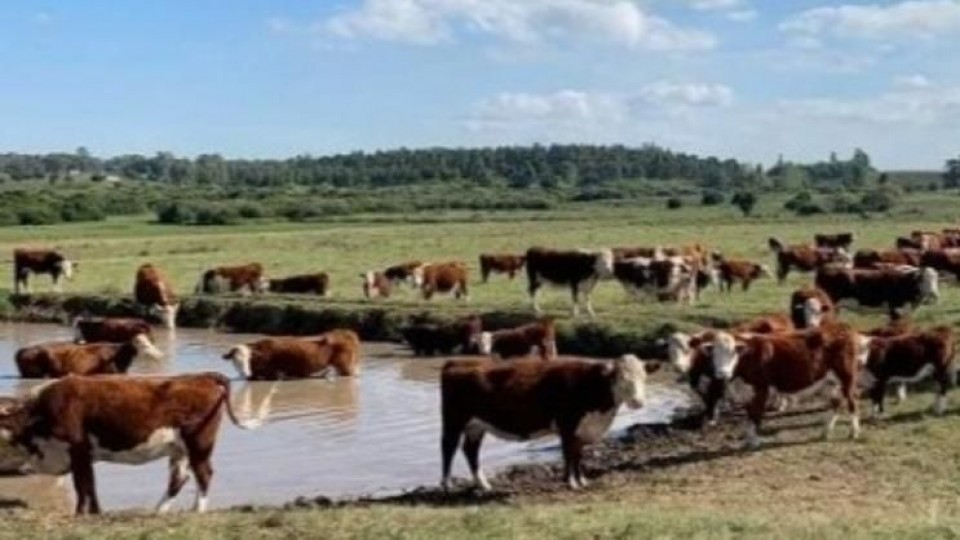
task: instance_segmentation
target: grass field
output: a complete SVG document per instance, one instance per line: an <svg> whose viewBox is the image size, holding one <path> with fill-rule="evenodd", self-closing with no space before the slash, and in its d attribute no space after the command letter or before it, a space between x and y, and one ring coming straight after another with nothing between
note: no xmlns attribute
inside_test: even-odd
<svg viewBox="0 0 960 540"><path fill-rule="evenodd" d="M815 442L818 422L774 426L767 445L758 452L740 452L733 441L726 446L693 445L684 456L666 456L655 464L635 464L622 474L601 476L588 491L573 496L562 489L550 493L512 497L506 503L442 507L377 504L326 510L263 509L252 512L218 512L208 516L154 518L132 514L77 520L22 511L4 512L0 538L247 538L696 538L785 537L808 538L957 538L960 531L960 414L933 419L922 412L933 401L929 394L916 393L879 426L867 424L863 441ZM889 247L895 237L916 229L937 229L959 223L956 193L911 195L890 216L823 216L799 219L778 210L781 201L765 200L756 217L744 219L731 207L689 208L673 212L651 205L589 205L545 213L437 214L402 217L364 216L309 225L259 224L214 228L188 228L150 224L147 217L82 225L0 229L0 252L24 245L57 246L82 263L69 291L123 293L131 289L134 269L147 260L163 267L183 294L190 291L204 267L260 260L275 275L321 270L331 273L333 297L315 302L348 306L362 303L358 272L414 258L428 260L463 259L476 270L476 254L486 251L521 251L534 244L568 248L625 245L668 245L699 241L730 255L772 262L765 241L772 235L791 242L808 241L814 232L852 231L858 234L857 247ZM594 298L600 321L625 326L644 326L672 320L688 326L715 319L744 319L757 314L783 310L793 287L809 282L810 276L793 276L789 285L779 286L771 280L759 282L749 293L707 291L700 306L688 307L635 303L615 283L601 283ZM473 284L468 306L447 298L436 298L429 307L440 310L526 309L525 281L495 277L489 285ZM940 304L921 308L915 318L921 323L960 323L960 288L945 282ZM557 315L566 315L569 303L566 291L547 291L544 305ZM395 298L376 301L400 309L426 305L407 290ZM844 314L862 327L882 323L879 312ZM960 398L951 396L951 411L960 407ZM35 288L44 290L49 284L41 278Z"/></svg>

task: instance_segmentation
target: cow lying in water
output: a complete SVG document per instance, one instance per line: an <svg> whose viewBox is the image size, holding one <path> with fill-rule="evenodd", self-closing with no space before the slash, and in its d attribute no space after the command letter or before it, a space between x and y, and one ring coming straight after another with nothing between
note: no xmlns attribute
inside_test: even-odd
<svg viewBox="0 0 960 540"><path fill-rule="evenodd" d="M130 341L138 335L145 335L148 339L152 338L152 329L146 321L137 318L115 317L104 317L102 318L78 318L74 320L74 342L79 343L93 343L97 342L120 343Z"/></svg>
<svg viewBox="0 0 960 540"><path fill-rule="evenodd" d="M117 374L127 372L134 361L139 358L156 360L162 358L162 354L144 334L137 334L133 339L123 343L105 343L77 344L69 342L56 342L26 347L17 351L15 359L19 372L23 378L58 378L70 375Z"/></svg>
<svg viewBox="0 0 960 540"><path fill-rule="evenodd" d="M631 354L612 362L596 362L581 360L560 360L545 363L539 359L523 359L512 362L500 362L488 359L451 360L444 365L441 376L442 456L443 488L448 488L453 457L462 437L462 448L475 482L480 489L489 490L490 486L480 467L479 452L484 434L488 431L504 439L527 440L559 432L565 466L565 481L575 489L586 485L581 463L584 446L600 440L609 428L621 404L626 403L633 408L641 408L646 398L646 376L660 364L648 365Z"/></svg>
<svg viewBox="0 0 960 540"><path fill-rule="evenodd" d="M112 376L80 377L72 376L41 386L24 399L5 399L0 402L0 438L27 456L27 469L40 474L61 475L72 473L77 498L76 514L100 513L101 509L95 488L94 463L100 461L131 464L141 464L167 457L170 461L170 477L167 489L156 510L165 513L193 471L198 487L194 509L202 513L206 508L208 491L213 472L210 461L224 407L233 423L246 430L256 426L237 420L231 405L229 380L221 374L205 373L178 376L133 378Z"/></svg>
<svg viewBox="0 0 960 540"><path fill-rule="evenodd" d="M477 316L470 316L453 322L417 323L401 328L400 332L404 340L416 356L432 356L437 353L448 355L459 349L461 354L473 354L479 350L479 340L482 330L482 320Z"/></svg>
<svg viewBox="0 0 960 540"><path fill-rule="evenodd" d="M540 356L543 360L549 360L557 357L556 333L555 326L551 318L540 321L521 326L516 328L500 330L492 332L483 332L480 336L480 353L487 355L492 355L501 359L507 359L528 356L535 347L538 351Z"/></svg>
<svg viewBox="0 0 960 540"><path fill-rule="evenodd" d="M313 338L297 338L291 337L269 338L245 344L237 345L224 355L223 359L232 362L241 376L249 380L273 380L294 378L306 378L319 375L323 375L332 370L340 376L353 376L359 374L360 364L360 340L356 333L350 330L334 330Z"/></svg>

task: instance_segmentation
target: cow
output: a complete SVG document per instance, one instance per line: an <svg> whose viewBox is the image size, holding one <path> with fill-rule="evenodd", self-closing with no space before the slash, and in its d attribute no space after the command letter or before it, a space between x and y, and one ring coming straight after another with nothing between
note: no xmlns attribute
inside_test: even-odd
<svg viewBox="0 0 960 540"><path fill-rule="evenodd" d="M253 429L257 424L238 421L230 403L230 381L219 373L201 373L168 377L70 376L42 386L23 399L5 401L0 406L0 438L28 457L26 466L33 472L52 475L72 474L76 497L76 514L100 514L101 508L96 494L93 463L98 462L140 464L168 457L170 475L167 488L157 508L159 514L168 511L174 499L189 479L189 469L194 473L198 487L194 510L201 513L206 510L210 483L213 472L210 463L224 407L232 423L244 429Z"/></svg>
<svg viewBox="0 0 960 540"><path fill-rule="evenodd" d="M176 318L179 307L179 303L170 283L160 270L152 264L144 264L139 267L135 275L134 298L137 304L144 306L150 312L158 314L165 327L169 329L174 329L176 324Z"/></svg>
<svg viewBox="0 0 960 540"><path fill-rule="evenodd" d="M908 305L915 309L923 302L936 302L939 297L939 279L936 271L931 268L906 267L871 269L855 269L833 266L827 266L817 271L815 282L816 287L824 291L836 305L844 299L852 299L864 307L879 307L886 306L890 319L897 319L901 316L898 310Z"/></svg>
<svg viewBox="0 0 960 540"><path fill-rule="evenodd" d="M510 280L514 279L515 275L522 269L525 263L525 258L523 255L509 254L485 254L479 256L482 283L487 283L490 275L493 273L507 274Z"/></svg>
<svg viewBox="0 0 960 540"><path fill-rule="evenodd" d="M430 300L436 292L446 294L452 293L456 299L462 299L469 300L468 280L469 272L465 264L458 261L440 263L428 263L414 270L414 279L419 285L423 299Z"/></svg>
<svg viewBox="0 0 960 540"><path fill-rule="evenodd" d="M204 272L196 288L197 293L215 294L223 292L261 293L266 290L268 282L264 275L263 266L259 263L250 263L245 265L235 266L223 266L210 269Z"/></svg>
<svg viewBox="0 0 960 540"><path fill-rule="evenodd" d="M944 238L942 234L937 232L929 231L916 230L911 232L910 239L911 239L920 245L921 251L942 249L944 247Z"/></svg>
<svg viewBox="0 0 960 540"><path fill-rule="evenodd" d="M579 317L581 300L584 304L591 319L595 317L591 299L591 294L598 281L612 277L613 273L614 258L611 250L607 249L595 251L579 250L561 251L538 247L532 247L526 251L526 267L528 282L528 292L534 312L539 315L543 314L538 301L538 292L544 284L570 287L572 298L572 312L574 317Z"/></svg>
<svg viewBox="0 0 960 540"><path fill-rule="evenodd" d="M539 355L544 361L557 358L556 332L554 322L550 319L546 318L542 320L515 328L499 330L494 332L482 332L480 336L480 354L491 355L496 358L509 359L529 356L534 347L538 348Z"/></svg>
<svg viewBox="0 0 960 540"><path fill-rule="evenodd" d="M864 385L867 389L872 403L871 415L875 416L883 413L887 383L892 382L904 383L915 382L933 375L938 387L934 408L936 414L941 415L945 411L947 394L952 385L955 372L954 362L955 350L955 343L952 329L947 326L940 326L927 331L908 331L898 334L872 337L869 348L870 352L866 365Z"/></svg>
<svg viewBox="0 0 960 540"><path fill-rule="evenodd" d="M625 403L635 409L642 407L646 399L646 377L660 364L647 364L632 355L626 355L612 362L596 362L577 359L567 359L545 362L538 359L521 359L511 362L501 362L490 359L468 359L448 361L443 367L440 378L442 437L442 488L449 489L452 460L462 437L462 449L475 483L480 489L489 490L490 485L480 467L479 452L484 434L488 431L503 439L527 440L555 433L559 433L565 466L564 480L574 490L586 485L581 463L584 447L601 439L609 428L620 406Z"/></svg>
<svg viewBox="0 0 960 540"><path fill-rule="evenodd" d="M959 282L960 280L960 249L952 248L945 249L929 250L924 252L915 266L920 266L929 267L943 273L953 274Z"/></svg>
<svg viewBox="0 0 960 540"><path fill-rule="evenodd" d="M897 237L895 241L895 245L896 249L901 250L915 250L919 252L923 252L924 248L923 244L919 241L911 238L905 237Z"/></svg>
<svg viewBox="0 0 960 540"><path fill-rule="evenodd" d="M60 378L69 375L120 374L126 373L135 360L160 360L163 355L153 344L145 334L138 334L127 342L121 343L101 343L79 344L68 342L54 342L25 347L18 350L15 356L16 365L22 378Z"/></svg>
<svg viewBox="0 0 960 540"><path fill-rule="evenodd" d="M54 291L61 292L62 288L61 278L70 280L79 266L78 262L71 261L58 251L46 249L32 249L18 248L13 251L14 259L14 294L19 294L23 291L30 293L29 279L31 274L47 274L51 276Z"/></svg>
<svg viewBox="0 0 960 540"><path fill-rule="evenodd" d="M910 333L915 329L909 320L890 320L886 325L866 331L864 335L871 337L894 337L904 335ZM907 396L907 391L906 382L901 381L897 385L897 389L896 393L897 399L896 403L899 404L906 400Z"/></svg>
<svg viewBox="0 0 960 540"><path fill-rule="evenodd" d="M847 325L834 323L820 328L784 334L759 334L734 336L724 331L715 332L712 341L702 346L710 356L717 377L728 382L736 378L752 388L753 395L747 406L748 423L746 437L748 447L755 448L759 445L758 431L766 410L771 390L795 399L817 393L824 385L839 383L840 396L831 398L833 408L824 427L824 437L830 437L843 404L850 418L852 439L859 437L860 427L858 412L858 380L860 369L867 360L869 339L859 335Z"/></svg>
<svg viewBox="0 0 960 540"><path fill-rule="evenodd" d="M818 248L807 245L800 245L788 246L783 244L775 238L770 238L768 242L770 249L776 254L777 262L777 275L778 283L783 284L792 268L802 272L811 272L829 263L850 264L852 260L848 252L841 248Z"/></svg>
<svg viewBox="0 0 960 540"><path fill-rule="evenodd" d="M848 251L855 240L855 235L851 232L843 232L845 233L825 234L814 234L814 240L815 246L819 248L841 248Z"/></svg>
<svg viewBox="0 0 960 540"><path fill-rule="evenodd" d="M400 332L404 340L412 350L415 356L432 356L437 353L448 355L458 350L462 354L479 353L479 341L482 330L482 320L477 316L471 316L449 323L417 323L401 328Z"/></svg>
<svg viewBox="0 0 960 540"><path fill-rule="evenodd" d="M896 250L877 250L867 249L859 250L854 254L853 264L854 268L874 268L880 264L908 265L913 266L920 266L922 252L918 250L910 248L903 248Z"/></svg>
<svg viewBox="0 0 960 540"><path fill-rule="evenodd" d="M329 284L329 277L327 273L323 272L299 275L282 278L267 279L267 291L275 293L314 294L323 297L327 295Z"/></svg>
<svg viewBox="0 0 960 540"><path fill-rule="evenodd" d="M732 291L733 282L740 282L743 291L747 291L752 283L754 281L763 277L770 277L772 273L767 265L760 264L745 260L733 259L725 259L721 257L715 261L716 265L716 271L719 281L718 285L721 291L725 288L728 293Z"/></svg>
<svg viewBox="0 0 960 540"><path fill-rule="evenodd" d="M680 256L672 256L658 259L637 258L615 260L613 267L613 276L624 288L628 293L638 298L645 293L661 301L680 301L690 304L699 296L699 291L713 281L712 275L700 267L699 260Z"/></svg>
<svg viewBox="0 0 960 540"><path fill-rule="evenodd" d="M148 340L152 340L152 330L149 324L142 319L134 318L109 317L99 318L78 318L73 322L74 334L74 342L79 344L100 342L117 343L127 342L139 335L144 335Z"/></svg>
<svg viewBox="0 0 960 540"><path fill-rule="evenodd" d="M223 359L231 362L242 377L248 380L273 380L307 378L319 375L325 375L332 370L340 376L354 376L360 373L360 340L356 333L351 330L334 330L315 337L273 337L235 346L223 355Z"/></svg>

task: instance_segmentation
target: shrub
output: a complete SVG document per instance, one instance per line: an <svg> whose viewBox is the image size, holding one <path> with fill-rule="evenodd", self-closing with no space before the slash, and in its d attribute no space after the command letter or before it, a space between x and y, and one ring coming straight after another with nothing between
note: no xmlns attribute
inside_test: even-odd
<svg viewBox="0 0 960 540"><path fill-rule="evenodd" d="M809 191L804 191L798 193L784 204L784 208L791 211L798 212L798 208L813 203L813 198Z"/></svg>
<svg viewBox="0 0 960 540"><path fill-rule="evenodd" d="M49 206L43 205L39 205L18 209L18 220L21 225L43 225L59 223L61 220L59 213Z"/></svg>
<svg viewBox="0 0 960 540"><path fill-rule="evenodd" d="M667 208L673 210L682 208L683 204L682 198L675 197L671 197L666 201Z"/></svg>
<svg viewBox="0 0 960 540"><path fill-rule="evenodd" d="M701 198L701 204L704 206L714 206L722 204L725 202L725 197L720 191L711 189L709 190L703 190Z"/></svg>
<svg viewBox="0 0 960 540"><path fill-rule="evenodd" d="M891 209L895 204L895 196L890 190L882 189L876 189L868 192L863 195L860 202L863 211L870 212L885 212Z"/></svg>
<svg viewBox="0 0 960 540"><path fill-rule="evenodd" d="M795 211L797 215L802 216L806 216L825 213L824 212L823 208L817 204L812 202L808 202L806 203L802 203L796 207Z"/></svg>
<svg viewBox="0 0 960 540"><path fill-rule="evenodd" d="M749 216L752 212L755 205L758 199L755 193L746 191L742 192L738 192L730 201L740 209L744 216Z"/></svg>

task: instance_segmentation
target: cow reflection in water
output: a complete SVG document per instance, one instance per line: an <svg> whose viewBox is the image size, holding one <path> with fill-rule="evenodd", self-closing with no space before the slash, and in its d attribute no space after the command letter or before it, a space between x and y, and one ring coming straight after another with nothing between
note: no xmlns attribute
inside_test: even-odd
<svg viewBox="0 0 960 540"><path fill-rule="evenodd" d="M273 422L315 416L341 423L354 421L358 414L359 404L359 387L357 377L345 377L334 380L313 379L266 382L247 382L238 391L235 397L236 409L241 417Z"/></svg>

